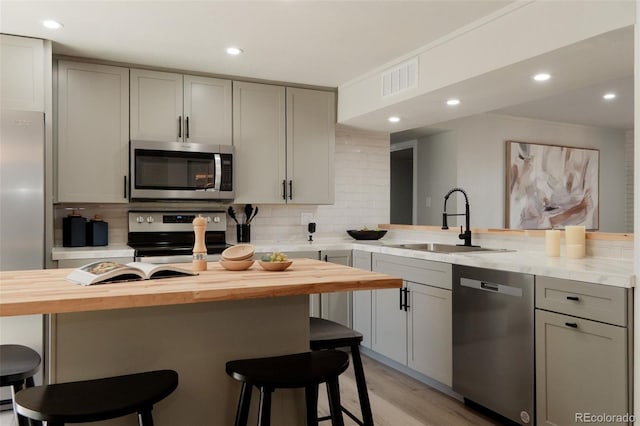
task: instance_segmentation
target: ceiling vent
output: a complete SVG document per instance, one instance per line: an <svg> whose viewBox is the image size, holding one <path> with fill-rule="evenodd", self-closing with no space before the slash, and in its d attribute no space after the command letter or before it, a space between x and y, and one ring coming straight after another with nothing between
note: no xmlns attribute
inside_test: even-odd
<svg viewBox="0 0 640 426"><path fill-rule="evenodd" d="M418 58L414 58L396 66L382 73L382 96L384 97L396 94L405 90L417 87L418 83Z"/></svg>

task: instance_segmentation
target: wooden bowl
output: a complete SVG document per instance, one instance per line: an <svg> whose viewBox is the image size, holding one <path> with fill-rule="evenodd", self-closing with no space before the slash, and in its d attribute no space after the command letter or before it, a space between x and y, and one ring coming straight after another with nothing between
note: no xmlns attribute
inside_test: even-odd
<svg viewBox="0 0 640 426"><path fill-rule="evenodd" d="M268 271L283 271L289 267L293 262L294 261L289 260L288 261L280 262L273 262L259 261L259 263L262 267L263 268Z"/></svg>
<svg viewBox="0 0 640 426"><path fill-rule="evenodd" d="M249 244L239 244L234 246L233 246L226 249L222 252L221 257L226 260L237 261L242 260L246 260L252 257L255 250L253 245Z"/></svg>
<svg viewBox="0 0 640 426"><path fill-rule="evenodd" d="M240 271L249 269L254 263L254 259L237 261L227 260L221 259L219 262L222 267L228 270L233 271Z"/></svg>

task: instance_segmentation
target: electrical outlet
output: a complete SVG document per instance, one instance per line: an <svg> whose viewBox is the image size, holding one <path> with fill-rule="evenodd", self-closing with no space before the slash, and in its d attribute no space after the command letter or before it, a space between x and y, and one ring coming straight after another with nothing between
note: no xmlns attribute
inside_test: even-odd
<svg viewBox="0 0 640 426"><path fill-rule="evenodd" d="M301 213L301 225L308 225L308 223L313 222L313 213Z"/></svg>
<svg viewBox="0 0 640 426"><path fill-rule="evenodd" d="M428 195L425 199L425 206L426 208L430 208L431 206L431 197L429 196Z"/></svg>

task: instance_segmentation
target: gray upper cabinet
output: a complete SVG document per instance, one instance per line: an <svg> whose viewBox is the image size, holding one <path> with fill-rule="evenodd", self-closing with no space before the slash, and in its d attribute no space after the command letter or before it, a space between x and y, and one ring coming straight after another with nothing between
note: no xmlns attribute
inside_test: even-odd
<svg viewBox="0 0 640 426"><path fill-rule="evenodd" d="M295 88L287 88L287 203L294 204L332 204L334 200L334 161L335 139L335 97L333 93L321 91Z"/></svg>
<svg viewBox="0 0 640 426"><path fill-rule="evenodd" d="M57 172L57 201L62 202L90 202L127 203L129 96L129 69L125 68L93 64L58 61Z"/></svg>
<svg viewBox="0 0 640 426"><path fill-rule="evenodd" d="M293 204L332 204L334 199L334 176L333 163L335 144L335 95L330 92L242 82L234 82L233 92L235 165L236 203Z"/></svg>
<svg viewBox="0 0 640 426"><path fill-rule="evenodd" d="M140 140L218 144L231 144L232 136L232 102L231 81L227 80L137 69L131 69L131 113L130 132L132 140Z"/></svg>
<svg viewBox="0 0 640 426"><path fill-rule="evenodd" d="M44 40L0 34L0 43L1 51L0 60L1 104L2 108L29 111L45 111L45 53ZM48 59L50 64L50 56Z"/></svg>
<svg viewBox="0 0 640 426"><path fill-rule="evenodd" d="M284 203L284 184L286 177L286 141L285 118L285 87L233 81L233 135L236 203L252 203L275 204Z"/></svg>

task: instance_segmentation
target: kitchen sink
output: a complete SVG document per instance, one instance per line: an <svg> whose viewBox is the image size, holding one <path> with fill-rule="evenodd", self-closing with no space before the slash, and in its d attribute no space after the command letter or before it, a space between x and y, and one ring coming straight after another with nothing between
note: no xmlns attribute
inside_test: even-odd
<svg viewBox="0 0 640 426"><path fill-rule="evenodd" d="M416 243L412 244L406 244L388 245L388 247L431 252L436 253L456 253L479 252L506 252L512 250L484 248L477 246L468 246L434 243Z"/></svg>

